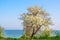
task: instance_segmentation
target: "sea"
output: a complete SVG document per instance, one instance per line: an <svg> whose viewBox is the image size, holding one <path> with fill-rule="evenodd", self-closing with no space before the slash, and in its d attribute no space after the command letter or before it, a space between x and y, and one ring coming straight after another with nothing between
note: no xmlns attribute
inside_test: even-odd
<svg viewBox="0 0 60 40"><path fill-rule="evenodd" d="M24 33L24 30L5 30L4 33L5 37L8 38L6 37L11 38L17 38L21 37ZM55 33L58 35L60 35L60 30L54 30L54 34Z"/></svg>
<svg viewBox="0 0 60 40"><path fill-rule="evenodd" d="M5 37L8 38L17 38L21 37L24 33L24 31L22 30L5 30L4 33Z"/></svg>

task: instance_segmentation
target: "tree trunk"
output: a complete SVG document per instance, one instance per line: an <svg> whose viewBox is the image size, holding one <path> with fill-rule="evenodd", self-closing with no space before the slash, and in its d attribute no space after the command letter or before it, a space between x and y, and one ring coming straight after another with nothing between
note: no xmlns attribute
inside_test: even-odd
<svg viewBox="0 0 60 40"><path fill-rule="evenodd" d="M30 37L30 40L32 40L34 33L34 29L33 27L33 31Z"/></svg>
<svg viewBox="0 0 60 40"><path fill-rule="evenodd" d="M30 40L32 40L33 37L41 27L43 25L40 25L40 28L39 26L35 32L34 33L34 29L33 27L33 32L31 36L30 35Z"/></svg>

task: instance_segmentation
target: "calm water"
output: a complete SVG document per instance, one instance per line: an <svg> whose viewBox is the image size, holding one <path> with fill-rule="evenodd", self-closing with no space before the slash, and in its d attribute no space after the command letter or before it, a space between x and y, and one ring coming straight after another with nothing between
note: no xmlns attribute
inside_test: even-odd
<svg viewBox="0 0 60 40"><path fill-rule="evenodd" d="M60 30L55 30L56 35L59 35L60 37Z"/></svg>
<svg viewBox="0 0 60 40"><path fill-rule="evenodd" d="M23 35L24 31L22 30L5 30L4 33L6 37L17 38L21 37ZM55 33L58 35L60 35L60 30L55 30Z"/></svg>
<svg viewBox="0 0 60 40"><path fill-rule="evenodd" d="M5 30L4 33L6 37L10 37L15 38L21 37L23 34L23 30Z"/></svg>

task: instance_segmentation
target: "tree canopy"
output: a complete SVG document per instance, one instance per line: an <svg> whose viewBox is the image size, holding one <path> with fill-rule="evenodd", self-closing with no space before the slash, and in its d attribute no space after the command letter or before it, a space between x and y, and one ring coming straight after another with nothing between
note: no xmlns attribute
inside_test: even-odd
<svg viewBox="0 0 60 40"><path fill-rule="evenodd" d="M25 33L27 36L30 36L31 40L33 36L38 32L41 27L50 27L48 26L53 25L50 17L49 18L49 13L47 13L44 9L37 6L33 6L35 7L30 7L28 8L28 12L23 14L21 20L22 18L23 22Z"/></svg>

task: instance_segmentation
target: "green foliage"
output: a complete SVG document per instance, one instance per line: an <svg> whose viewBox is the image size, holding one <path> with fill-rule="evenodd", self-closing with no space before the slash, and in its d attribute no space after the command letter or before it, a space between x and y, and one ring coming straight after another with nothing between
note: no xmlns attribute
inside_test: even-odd
<svg viewBox="0 0 60 40"><path fill-rule="evenodd" d="M3 29L0 25L0 38L3 38L4 36L4 27Z"/></svg>
<svg viewBox="0 0 60 40"><path fill-rule="evenodd" d="M47 37L51 36L52 33L53 35L53 30L51 28L47 27L47 29L45 26L44 30L41 31L40 36L43 37Z"/></svg>
<svg viewBox="0 0 60 40"><path fill-rule="evenodd" d="M34 40L60 40L60 37L56 36L52 37L46 37L48 36L44 37L39 36L41 37L36 36L38 37L35 36L31 39ZM26 38L24 37L19 39L22 40L31 40L28 38L24 39Z"/></svg>
<svg viewBox="0 0 60 40"><path fill-rule="evenodd" d="M60 36L48 37L43 37L39 36L41 37L37 36L38 37L35 36L31 39L34 40L60 40ZM0 40L30 40L30 38L25 38L27 37L23 36L19 38L0 38Z"/></svg>

